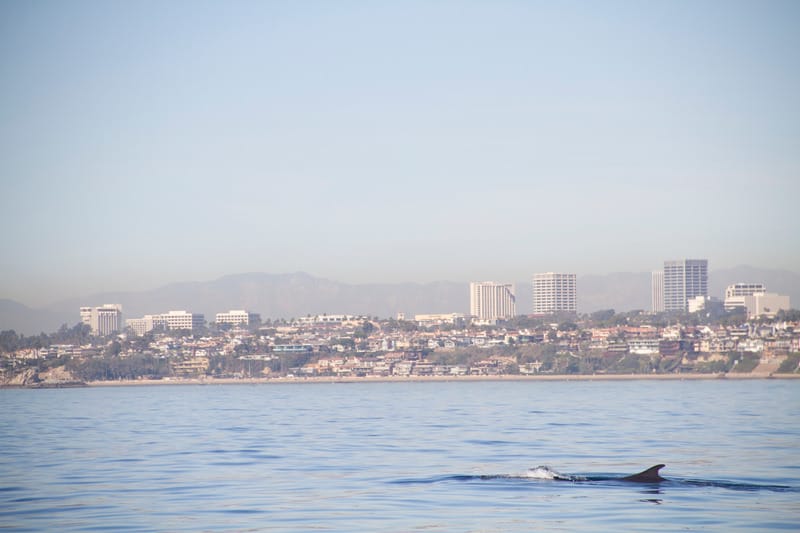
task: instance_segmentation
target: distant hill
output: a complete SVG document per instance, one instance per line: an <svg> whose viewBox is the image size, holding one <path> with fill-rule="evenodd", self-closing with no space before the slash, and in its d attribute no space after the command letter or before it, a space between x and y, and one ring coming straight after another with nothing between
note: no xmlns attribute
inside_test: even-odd
<svg viewBox="0 0 800 533"><path fill-rule="evenodd" d="M743 265L732 268L716 270L709 275L709 291L711 295L723 298L725 289L729 285L739 282L761 282L766 285L767 291L790 296L791 305L795 308L800 308L800 274L785 270L762 269Z"/></svg>
<svg viewBox="0 0 800 533"><path fill-rule="evenodd" d="M75 325L79 320L78 307L85 305L100 305L104 303L122 303L125 318L183 309L204 314L207 320L212 321L216 313L233 309L245 309L261 313L263 318L289 318L315 314L359 314L389 318L402 311L409 317L421 313L469 312L468 283L444 281L428 283L347 284L299 272L284 274L250 273L225 276L212 281L172 283L156 289L138 292L113 292L90 295L85 298L65 300L44 309L33 309L12 300L0 300L0 330L9 329L28 335L55 331L62 324ZM637 309L650 310L650 272L579 276L577 281L579 312L588 313L602 309L614 309L619 312ZM735 268L712 271L709 277L711 296L722 297L726 286L736 282L764 282L769 291L790 295L793 307L800 307L800 275L793 272L740 266ZM517 310L519 314L530 314L532 303L530 281L516 282Z"/></svg>
<svg viewBox="0 0 800 533"><path fill-rule="evenodd" d="M651 310L651 273L615 273L604 275L587 275L577 278L578 302L578 311L582 313L589 313L603 309L613 309L619 312L639 309L644 310Z"/></svg>
<svg viewBox="0 0 800 533"><path fill-rule="evenodd" d="M143 315L183 309L204 313L207 320L213 320L216 313L233 309L246 309L261 313L263 318L290 318L316 314L362 314L371 316L392 317L401 311L407 314L468 311L469 303L467 284L446 281L421 284L410 283L394 284L345 284L300 272L288 274L254 273L231 275L207 282L173 283L151 291L106 293L95 295L85 299L61 302L52 308L61 312L72 309L76 316L81 305L98 305L104 303L121 303L126 317L139 317Z"/></svg>
<svg viewBox="0 0 800 533"><path fill-rule="evenodd" d="M79 322L80 318L77 310L71 314L57 312L49 310L33 309L13 300L5 299L0 299L0 330L14 330L19 333L31 336L44 332L49 333L56 331L63 323L72 326Z"/></svg>

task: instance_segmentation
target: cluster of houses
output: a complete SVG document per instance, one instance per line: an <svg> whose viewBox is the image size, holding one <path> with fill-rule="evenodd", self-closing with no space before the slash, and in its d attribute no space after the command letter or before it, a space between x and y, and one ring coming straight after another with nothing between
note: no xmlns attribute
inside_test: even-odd
<svg viewBox="0 0 800 533"><path fill-rule="evenodd" d="M677 359L681 364L678 370L691 371L693 363L726 359L733 353L756 355L766 361L800 351L800 323L782 321L754 322L736 326L713 325L656 327L650 325L595 327L590 324L550 324L540 321L532 327L473 326L456 316L434 323L428 318L419 322L370 319L362 316L323 315L258 327L230 324L207 336L158 333L134 342L124 334L102 344L85 346L59 345L2 354L9 359L97 358L108 354L108 343L116 343L115 355L121 357L143 354L169 360L174 377L194 377L210 374L212 358L220 356L249 362L235 377L252 377L254 367L258 376L332 376L343 377L438 376L534 374L549 370L543 366L547 354L575 357L616 358L628 356Z"/></svg>

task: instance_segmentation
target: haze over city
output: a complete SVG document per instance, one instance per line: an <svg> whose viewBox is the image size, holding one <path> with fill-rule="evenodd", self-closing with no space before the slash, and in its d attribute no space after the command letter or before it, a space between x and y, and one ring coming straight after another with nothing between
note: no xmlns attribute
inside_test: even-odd
<svg viewBox="0 0 800 533"><path fill-rule="evenodd" d="M303 272L347 282L527 280L533 272L647 272L671 258L706 257L712 270L744 264L800 272L797 206L800 191L800 3L768 2L561 3L537 2L437 3L298 2L4 2L0 7L0 247L0 296L33 305L100 292L149 289L174 281L207 280L238 272Z"/></svg>

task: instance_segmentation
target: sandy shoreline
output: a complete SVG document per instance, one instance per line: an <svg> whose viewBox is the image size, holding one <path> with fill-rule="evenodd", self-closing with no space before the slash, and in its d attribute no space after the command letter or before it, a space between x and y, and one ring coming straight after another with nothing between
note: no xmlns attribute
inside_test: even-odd
<svg viewBox="0 0 800 533"><path fill-rule="evenodd" d="M615 374L591 375L547 375L525 376L512 375L490 376L434 376L388 377L303 377L281 378L226 378L139 380L97 381L88 382L87 385L93 387L183 385L228 385L232 384L251 385L264 385L314 383L395 383L428 382L491 382L514 381L607 381L668 380L675 381L732 379L737 380L764 379L800 379L800 374L758 374L748 373L738 374L731 373L727 374Z"/></svg>

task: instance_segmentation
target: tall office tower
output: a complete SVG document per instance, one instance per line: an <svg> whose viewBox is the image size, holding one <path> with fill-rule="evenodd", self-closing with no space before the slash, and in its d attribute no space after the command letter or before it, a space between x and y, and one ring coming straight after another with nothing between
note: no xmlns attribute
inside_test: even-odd
<svg viewBox="0 0 800 533"><path fill-rule="evenodd" d="M103 306L97 307L80 307L80 314L82 323L90 326L91 330L94 335L104 336L119 331L122 325L122 304L104 304Z"/></svg>
<svg viewBox="0 0 800 533"><path fill-rule="evenodd" d="M688 312L688 301L698 296L708 297L708 261L704 259L684 259L686 260L664 261L663 291L664 299L664 310L668 312Z"/></svg>
<svg viewBox="0 0 800 533"><path fill-rule="evenodd" d="M474 282L470 283L470 314L481 320L502 320L509 319L515 316L516 312L515 307L515 295L513 283L499 283L488 281L486 282Z"/></svg>
<svg viewBox="0 0 800 533"><path fill-rule="evenodd" d="M658 271L653 271L651 278L651 290L652 312L655 313L659 313L664 311L664 273L662 269Z"/></svg>
<svg viewBox="0 0 800 533"><path fill-rule="evenodd" d="M576 274L568 274L548 272L534 274L532 283L533 295L533 314L544 314L560 312L568 312L573 313L577 312L577 297Z"/></svg>

